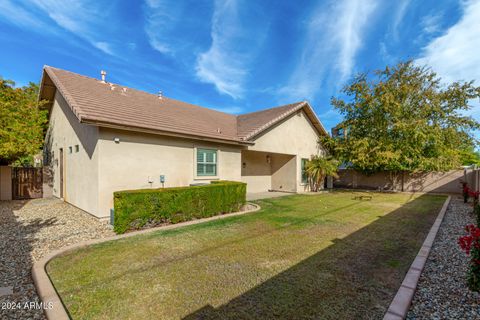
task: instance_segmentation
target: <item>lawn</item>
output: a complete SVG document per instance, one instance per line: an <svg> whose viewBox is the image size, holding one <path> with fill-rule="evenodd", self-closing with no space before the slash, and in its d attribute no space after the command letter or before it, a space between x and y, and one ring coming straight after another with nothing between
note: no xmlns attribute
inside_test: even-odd
<svg viewBox="0 0 480 320"><path fill-rule="evenodd" d="M359 192L334 192L320 195L298 195L259 201L262 211L166 231L162 231L96 245L66 254L51 261L47 266L47 271L70 314L75 319L287 319L346 319L381 318L396 292L445 200L445 196L373 193L371 200L357 198Z"/></svg>

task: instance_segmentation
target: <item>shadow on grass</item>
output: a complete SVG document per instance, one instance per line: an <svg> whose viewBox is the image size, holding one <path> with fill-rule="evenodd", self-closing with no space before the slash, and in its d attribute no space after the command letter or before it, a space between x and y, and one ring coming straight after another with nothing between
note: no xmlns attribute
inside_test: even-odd
<svg viewBox="0 0 480 320"><path fill-rule="evenodd" d="M434 202L428 201L426 196L421 196L342 239L335 239L331 245L288 269L240 295L223 305L216 307L207 305L183 318L188 320L195 319L377 319L382 317L400 285L406 272L417 253L436 217L443 203L444 197Z"/></svg>

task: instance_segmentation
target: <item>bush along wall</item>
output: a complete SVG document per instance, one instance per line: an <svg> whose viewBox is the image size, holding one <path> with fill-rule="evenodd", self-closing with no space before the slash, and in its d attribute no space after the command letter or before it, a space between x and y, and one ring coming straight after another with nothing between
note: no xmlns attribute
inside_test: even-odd
<svg viewBox="0 0 480 320"><path fill-rule="evenodd" d="M123 233L130 230L140 229L146 225L157 225L165 223L171 224L238 211L246 202L246 183L227 181L213 181L211 184L198 186L152 189L121 191L114 193L114 217L113 222L115 233Z"/></svg>
<svg viewBox="0 0 480 320"><path fill-rule="evenodd" d="M464 201L467 202L469 198L473 198L473 213L475 216L477 225L472 224L465 227L466 235L459 238L458 242L461 248L470 258L470 264L467 277L468 288L473 291L480 292L480 207L479 200L480 192L471 190L465 182L463 185Z"/></svg>

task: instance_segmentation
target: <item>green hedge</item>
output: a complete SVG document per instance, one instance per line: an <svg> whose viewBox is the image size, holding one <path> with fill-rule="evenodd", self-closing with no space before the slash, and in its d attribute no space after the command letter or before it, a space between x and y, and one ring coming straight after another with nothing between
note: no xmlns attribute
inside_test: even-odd
<svg viewBox="0 0 480 320"><path fill-rule="evenodd" d="M238 211L246 202L246 183L227 181L212 181L212 184L198 186L120 191L114 193L114 230L118 233L123 233L129 230L139 229L148 224L173 223L177 223L194 219L209 217L225 213Z"/></svg>

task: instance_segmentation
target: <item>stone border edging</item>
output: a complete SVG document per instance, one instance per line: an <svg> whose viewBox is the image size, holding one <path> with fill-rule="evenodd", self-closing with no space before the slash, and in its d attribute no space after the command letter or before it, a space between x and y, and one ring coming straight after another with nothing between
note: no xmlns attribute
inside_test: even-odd
<svg viewBox="0 0 480 320"><path fill-rule="evenodd" d="M50 320L68 320L70 317L51 281L46 271L46 266L49 261L58 256L67 252L95 244L122 239L158 231L174 229L186 226L198 224L244 214L255 212L261 209L259 205L247 202L247 204L254 206L255 208L244 211L219 215L211 217L174 224L152 228L104 238L86 241L65 247L51 252L35 263L32 268L32 277L40 300L43 304L45 317ZM51 309L47 307L51 305Z"/></svg>
<svg viewBox="0 0 480 320"><path fill-rule="evenodd" d="M419 279L427 260L434 241L444 217L449 204L451 200L451 196L448 196L439 213L420 249L416 257L410 267L401 285L382 320L396 320L405 319L410 307Z"/></svg>

